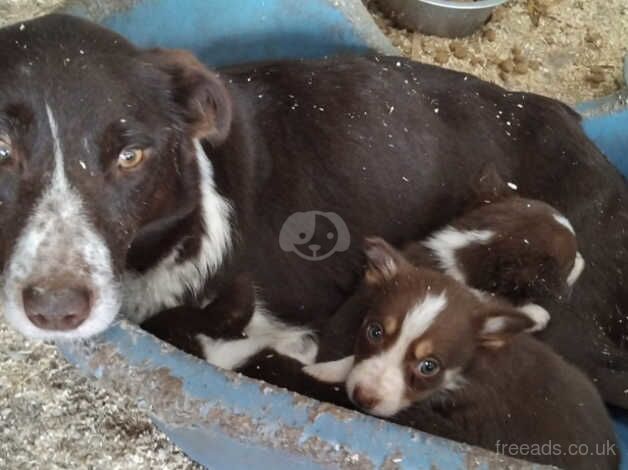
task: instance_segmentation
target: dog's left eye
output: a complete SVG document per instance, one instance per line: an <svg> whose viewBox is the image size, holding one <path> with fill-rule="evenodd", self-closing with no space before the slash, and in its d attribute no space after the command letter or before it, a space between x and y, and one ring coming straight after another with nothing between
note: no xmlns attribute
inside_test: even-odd
<svg viewBox="0 0 628 470"><path fill-rule="evenodd" d="M4 136L0 136L0 163L7 161L11 158L12 149L9 137Z"/></svg>
<svg viewBox="0 0 628 470"><path fill-rule="evenodd" d="M378 343L382 341L384 336L384 329L381 324L377 323L378 322L374 322L367 325L366 331L366 335L368 340L373 343Z"/></svg>
<svg viewBox="0 0 628 470"><path fill-rule="evenodd" d="M440 370L440 365L437 359L432 358L428 358L419 362L416 369L419 374L424 377L431 377L437 374Z"/></svg>
<svg viewBox="0 0 628 470"><path fill-rule="evenodd" d="M130 170L134 169L140 165L144 161L146 150L139 148L125 148L119 153L118 158L118 165L121 169L126 170Z"/></svg>

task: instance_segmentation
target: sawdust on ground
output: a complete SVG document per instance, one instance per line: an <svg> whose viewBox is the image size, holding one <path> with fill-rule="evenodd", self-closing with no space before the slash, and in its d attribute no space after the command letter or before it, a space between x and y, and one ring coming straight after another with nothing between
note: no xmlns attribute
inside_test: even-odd
<svg viewBox="0 0 628 470"><path fill-rule="evenodd" d="M0 468L9 470L58 469L100 469L104 470L149 469L179 470L200 468L179 451L162 433L155 428L148 417L136 407L131 398L105 391L83 376L64 360L53 345L27 340L12 330L0 318Z"/></svg>
<svg viewBox="0 0 628 470"><path fill-rule="evenodd" d="M375 0L366 2L375 18L376 22L402 54L413 59L470 73L513 90L530 91L573 103L610 94L625 85L623 77L623 58L628 52L628 2L623 0L510 0L496 10L491 19L481 30L464 39L452 39L421 35L396 27L394 20L385 16L380 10Z"/></svg>

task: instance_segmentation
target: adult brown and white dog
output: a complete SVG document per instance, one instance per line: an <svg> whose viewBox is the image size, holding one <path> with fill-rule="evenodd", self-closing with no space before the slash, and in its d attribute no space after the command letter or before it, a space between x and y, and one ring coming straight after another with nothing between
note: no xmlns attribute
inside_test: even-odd
<svg viewBox="0 0 628 470"><path fill-rule="evenodd" d="M0 30L0 260L2 283L0 302L8 322L29 338L79 339L104 331L120 312L138 323L167 308L188 304L205 310L211 322L212 306L240 273L250 273L255 294L251 332L281 343L282 321L292 324L298 334L323 323L354 289L363 262L360 247L363 236L374 233L397 245L420 239L461 212L469 196L466 181L482 164L490 163L525 196L545 200L568 217L579 236L580 248L588 265L568 305L551 306L553 320L543 338L590 374L610 403L628 406L625 340L628 303L625 275L628 258L628 193L624 179L584 135L578 115L557 101L526 93L512 93L468 75L392 57L343 57L311 61L285 61L210 72L189 53L172 50L140 50L113 32L69 16L53 15ZM323 241L336 237L337 241L322 255Z"/></svg>

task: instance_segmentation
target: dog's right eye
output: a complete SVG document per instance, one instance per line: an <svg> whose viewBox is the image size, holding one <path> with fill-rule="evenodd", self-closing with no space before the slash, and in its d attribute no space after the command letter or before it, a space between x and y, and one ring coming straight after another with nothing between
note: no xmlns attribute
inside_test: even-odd
<svg viewBox="0 0 628 470"><path fill-rule="evenodd" d="M384 330L381 324L377 323L378 322L374 322L367 325L366 330L366 335L368 340L372 343L380 343L384 336Z"/></svg>
<svg viewBox="0 0 628 470"><path fill-rule="evenodd" d="M440 366L439 361L434 358L427 358L419 362L417 366L417 371L421 376L426 377L431 377L437 374L440 370Z"/></svg>
<svg viewBox="0 0 628 470"><path fill-rule="evenodd" d="M118 165L121 169L126 170L131 170L136 168L144 161L145 157L145 150L140 148L124 148L120 153L118 157Z"/></svg>
<svg viewBox="0 0 628 470"><path fill-rule="evenodd" d="M10 139L6 136L0 136L0 163L3 163L7 161L11 158L12 150Z"/></svg>

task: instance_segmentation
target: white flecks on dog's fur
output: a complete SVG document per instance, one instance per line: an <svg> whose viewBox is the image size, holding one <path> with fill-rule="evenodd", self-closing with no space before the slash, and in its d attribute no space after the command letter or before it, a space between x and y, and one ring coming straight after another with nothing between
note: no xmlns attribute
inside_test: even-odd
<svg viewBox="0 0 628 470"><path fill-rule="evenodd" d="M403 367L403 361L409 346L413 341L425 333L437 317L445 308L448 303L444 292L439 295L428 295L417 303L406 315L403 321L399 335L391 347L379 354L367 358L357 363L350 372L346 381L347 395L352 398L355 388L359 386L378 398L378 402L373 408L368 410L369 413L380 416L391 416L410 405L405 393L406 389Z"/></svg>
<svg viewBox="0 0 628 470"><path fill-rule="evenodd" d="M248 359L262 350L268 348L272 349L281 354L297 360L303 364L312 364L318 352L318 348L313 331L307 328L287 325L277 319L262 306L258 304L249 323L244 330L245 337L241 339L231 340L214 339L202 334L196 336L201 345L205 359L210 363L224 369L234 369L246 363Z"/></svg>
<svg viewBox="0 0 628 470"><path fill-rule="evenodd" d="M561 225L565 227L574 235L575 235L575 231L572 225L568 219L564 216L561 214L556 213L552 215L556 221L557 222Z"/></svg>
<svg viewBox="0 0 628 470"><path fill-rule="evenodd" d="M460 230L452 226L448 226L432 235L424 244L433 254L437 258L439 266L444 272L460 282L465 282L465 276L458 265L456 257L456 252L470 245L478 243L482 244L490 241L495 233L490 230Z"/></svg>
<svg viewBox="0 0 628 470"><path fill-rule="evenodd" d="M517 310L523 313L527 316L534 322L534 326L533 326L525 331L529 332L536 332L545 329L551 318L549 312L544 308L537 304L530 303L517 308Z"/></svg>
<svg viewBox="0 0 628 470"><path fill-rule="evenodd" d="M231 204L217 192L213 177L213 168L199 141L194 141L200 177L201 205L201 214L204 227L199 253L193 259L179 260L180 246L176 246L163 260L143 274L128 272L122 276L122 284L124 288L123 307L125 315L132 321L140 323L159 311L179 305L182 298L188 292L195 293L201 291L208 277L212 275L218 270L232 243L231 214Z"/></svg>
<svg viewBox="0 0 628 470"><path fill-rule="evenodd" d="M6 321L27 337L41 339L67 339L84 338L101 332L112 322L119 310L119 291L113 275L111 256L105 243L87 218L79 193L69 183L65 173L63 152L56 121L50 107L45 105L53 144L54 168L50 184L42 193L17 241L4 276L3 299ZM45 283L59 277L74 279L92 291L92 307L88 318L75 329L68 331L52 331L39 328L28 319L24 310L22 290L32 284Z"/></svg>
<svg viewBox="0 0 628 470"><path fill-rule="evenodd" d="M568 276L566 281L569 286L573 286L578 279L582 273L584 269L586 264L584 259L580 253L581 252L577 252L575 258L573 267Z"/></svg>
<svg viewBox="0 0 628 470"><path fill-rule="evenodd" d="M352 355L341 359L333 361L318 363L306 366L302 369L305 373L322 382L331 383L343 383L352 369L356 358Z"/></svg>

